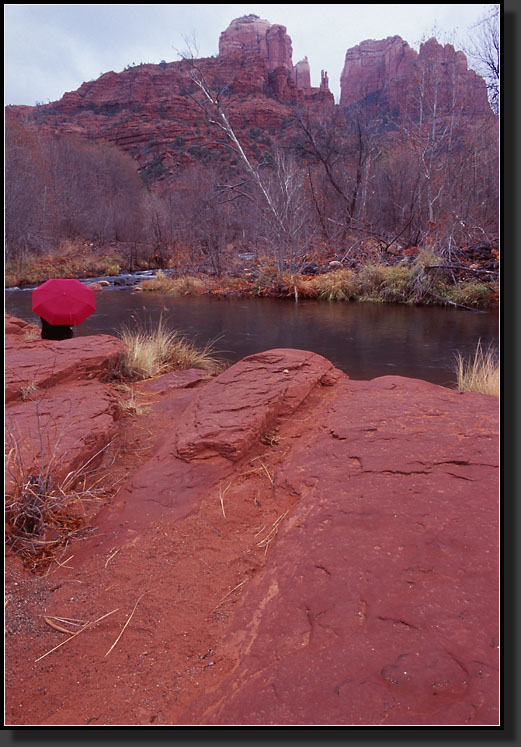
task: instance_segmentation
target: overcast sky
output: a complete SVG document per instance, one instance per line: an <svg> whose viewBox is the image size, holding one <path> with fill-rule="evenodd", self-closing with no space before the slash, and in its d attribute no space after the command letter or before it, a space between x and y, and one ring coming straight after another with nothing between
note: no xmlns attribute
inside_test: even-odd
<svg viewBox="0 0 521 747"><path fill-rule="evenodd" d="M491 4L330 4L258 5L234 4L228 5L122 4L114 5L4 4L5 28L5 104L32 104L57 100L67 91L75 90L85 81L97 79L103 72L123 70L127 65L179 60L179 51L186 50L186 39L196 40L198 58L217 55L219 35L236 18L253 13L270 22L285 25L293 43L293 64L306 56L310 64L312 86L319 86L321 69L327 71L331 90L338 101L340 75L344 62L346 50L367 39L381 39L398 34L416 50L422 40L434 35L442 43L450 42L458 49L463 47L470 28L485 15Z"/></svg>

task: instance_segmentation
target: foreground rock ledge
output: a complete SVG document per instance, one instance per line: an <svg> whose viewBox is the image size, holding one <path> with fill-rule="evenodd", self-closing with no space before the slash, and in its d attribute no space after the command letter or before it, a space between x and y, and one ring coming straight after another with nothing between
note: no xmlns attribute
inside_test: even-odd
<svg viewBox="0 0 521 747"><path fill-rule="evenodd" d="M196 700L180 719L188 724L350 724L355 725L494 724L498 723L498 626L497 541L498 497L495 401L491 397L453 392L428 383L386 376L369 382L343 381L326 416L299 440L278 476L278 482L300 497L295 509L280 530L268 566L251 584L225 638L226 652L236 660L232 673L215 691Z"/></svg>
<svg viewBox="0 0 521 747"><path fill-rule="evenodd" d="M152 399L149 420L135 420L135 441L156 428L160 434L156 450L132 470L116 498L96 516L97 536L66 549L74 559L54 569L48 581L11 572L6 613L6 719L8 724L87 725L498 725L498 398L450 390L420 381L395 376L354 382L320 356L305 351L275 350L246 358L213 380L195 372L170 374L138 387ZM118 347L111 339L82 338L83 352L75 367L64 343L26 342L23 324L9 319L8 379L13 397L7 409L21 430L32 427L23 410L34 405L17 398L36 353L31 380L44 381L50 405L72 397L72 388L83 391L84 431L74 432L74 443L88 442L91 427L97 446L117 433L111 388L96 379ZM117 607L121 611L39 663L34 660L64 638L41 621L46 613L87 620ZM269 546L258 548L260 513L270 504L280 520ZM105 656L141 592L146 595L113 654ZM93 365L86 360L106 345L105 360ZM252 473L259 454L266 463L266 473ZM127 445L133 441L131 421L126 421ZM64 379L55 376L59 360L63 362Z"/></svg>

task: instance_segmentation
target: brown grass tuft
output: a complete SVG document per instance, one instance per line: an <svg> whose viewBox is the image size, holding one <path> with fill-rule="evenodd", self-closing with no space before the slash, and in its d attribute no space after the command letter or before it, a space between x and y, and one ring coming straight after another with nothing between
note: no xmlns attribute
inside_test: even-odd
<svg viewBox="0 0 521 747"><path fill-rule="evenodd" d="M126 349L120 360L119 372L122 379L139 380L152 378L172 370L178 370L192 368L199 368L207 370L221 370L224 364L216 355L210 342L200 350L192 343L173 330L166 327L161 317L156 327L142 325L132 329L126 327L121 331L120 336Z"/></svg>
<svg viewBox="0 0 521 747"><path fill-rule="evenodd" d="M470 391L499 396L500 383L499 378L499 364L496 350L490 347L485 351L479 341L473 358L465 360L458 352L456 363L457 389L460 391Z"/></svg>

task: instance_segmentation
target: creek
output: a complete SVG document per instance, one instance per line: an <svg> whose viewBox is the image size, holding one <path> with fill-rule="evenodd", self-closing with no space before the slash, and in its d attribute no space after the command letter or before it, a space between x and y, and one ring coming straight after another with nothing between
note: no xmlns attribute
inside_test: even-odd
<svg viewBox="0 0 521 747"><path fill-rule="evenodd" d="M200 347L210 342L223 359L233 363L248 355L273 348L288 347L313 351L325 357L354 379L366 380L385 375L397 375L420 379L451 387L455 384L454 363L457 353L471 358L479 341L484 346L498 346L498 311L479 313L458 309L373 303L280 300L269 298L252 298L234 299L205 296L186 297L134 291L129 288L108 288L96 294L97 311L75 329L75 336L98 334L116 334L124 327L154 324L160 319ZM5 291L5 312L38 325L40 320L31 310L31 288Z"/></svg>

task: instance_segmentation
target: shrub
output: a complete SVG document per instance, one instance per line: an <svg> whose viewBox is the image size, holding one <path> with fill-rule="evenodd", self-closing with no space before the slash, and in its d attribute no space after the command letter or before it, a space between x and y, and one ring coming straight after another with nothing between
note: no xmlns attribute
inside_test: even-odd
<svg viewBox="0 0 521 747"><path fill-rule="evenodd" d="M454 286L446 288L444 293L444 297L455 303L467 306L485 306L490 302L493 291L491 287L483 283L471 281L467 281Z"/></svg>
<svg viewBox="0 0 521 747"><path fill-rule="evenodd" d="M6 441L7 451L6 456L5 539L12 551L21 555L28 566L35 571L40 571L52 561L57 550L66 545L72 537L82 532L89 511L88 507L102 500L107 492L95 475L97 469L94 464L111 442L104 446L84 463L72 469L63 477L63 462L68 453L62 451L61 440L65 430L63 425L54 433L48 430L48 425L41 422L39 404L46 392L39 393L36 386L27 386L21 393L24 400L35 402L37 420L36 433L30 433L23 439L13 426L9 428ZM27 447L34 443L39 444L40 454L33 461L28 460Z"/></svg>
<svg viewBox="0 0 521 747"><path fill-rule="evenodd" d="M154 278L146 279L141 282L140 286L145 291L149 291L166 293L170 293L174 292L173 287L173 278L166 276L160 269Z"/></svg>
<svg viewBox="0 0 521 747"><path fill-rule="evenodd" d="M206 293L209 289L210 283L208 278L202 278L188 275L181 277L172 280L172 288L171 292L183 295L197 295Z"/></svg>

